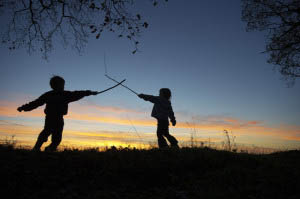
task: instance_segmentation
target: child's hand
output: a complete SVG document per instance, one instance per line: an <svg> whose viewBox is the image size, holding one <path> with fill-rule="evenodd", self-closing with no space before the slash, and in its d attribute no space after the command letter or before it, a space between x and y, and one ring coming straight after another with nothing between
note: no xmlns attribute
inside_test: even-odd
<svg viewBox="0 0 300 199"><path fill-rule="evenodd" d="M176 120L172 120L174 121L171 121L173 126L177 125L176 124Z"/></svg>
<svg viewBox="0 0 300 199"><path fill-rule="evenodd" d="M88 90L89 95L97 95L99 93L96 91L92 91Z"/></svg>
<svg viewBox="0 0 300 199"><path fill-rule="evenodd" d="M21 112L23 111L22 107L18 107L17 109L20 113Z"/></svg>
<svg viewBox="0 0 300 199"><path fill-rule="evenodd" d="M97 95L99 93L96 91L91 91L91 95Z"/></svg>

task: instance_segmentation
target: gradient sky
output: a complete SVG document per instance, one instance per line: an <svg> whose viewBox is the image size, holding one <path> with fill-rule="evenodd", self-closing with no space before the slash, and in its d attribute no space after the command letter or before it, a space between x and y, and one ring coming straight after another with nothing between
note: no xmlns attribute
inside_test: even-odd
<svg viewBox="0 0 300 199"><path fill-rule="evenodd" d="M102 90L113 85L113 82L104 77L104 54L106 54L106 62L109 75L119 80L126 78L126 85L139 93L158 95L159 88L168 87L172 92L172 103L178 125L170 128L171 134L178 138L182 146L189 141L191 136L200 141L220 144L226 140L222 130L226 129L236 137L235 142L240 145L283 149L300 148L300 84L298 79L293 87L289 88L272 65L266 64L267 54L260 53L265 49L265 32L245 32L245 24L241 20L241 0L222 1L218 0L191 1L172 0L155 8L148 3L138 3L134 8L149 22L149 28L145 30L140 38L139 52L132 54L133 47L127 39L118 39L116 34L106 33L98 40L91 38L83 51L80 55L69 46L65 49L59 45L54 45L54 51L49 54L49 60L45 61L39 52L29 55L24 48L10 52L6 46L0 45L0 65L1 69L0 80L0 135L2 139L14 135L19 143L32 145L42 129L44 120L43 107L30 112L17 113L16 107L35 99L45 92L49 90L49 80L53 74L63 76L66 82L66 90ZM122 87L117 88L97 96L91 96L70 104L69 113L66 118L62 146L101 146L118 145L145 146L156 144L156 124L154 119L150 117L152 104L144 101ZM2 17L1 26L5 24Z"/></svg>

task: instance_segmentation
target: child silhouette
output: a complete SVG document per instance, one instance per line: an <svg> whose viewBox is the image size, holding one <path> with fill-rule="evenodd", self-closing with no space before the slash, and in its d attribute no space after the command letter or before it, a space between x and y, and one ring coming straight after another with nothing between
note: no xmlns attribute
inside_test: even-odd
<svg viewBox="0 0 300 199"><path fill-rule="evenodd" d="M43 143L47 141L49 136L51 135L51 144L45 148L45 151L55 151L60 143L61 142L64 123L63 116L67 114L68 110L68 104L75 101L79 100L86 96L93 95L97 95L98 92L89 90L83 91L65 91L64 89L65 81L62 77L58 76L53 76L50 80L50 85L53 90L47 92L42 95L37 99L29 103L19 107L17 110L20 112L23 111L30 111L42 105L46 104L44 111L45 115L46 113L45 119L45 123L44 128L41 132L38 137L35 145L32 149L39 151Z"/></svg>
<svg viewBox="0 0 300 199"><path fill-rule="evenodd" d="M169 117L173 126L177 125L176 124L176 121L172 107L170 100L171 98L171 93L170 89L166 88L161 88L159 92L159 96L154 96L150 95L140 94L138 96L146 101L150 101L150 102L154 103L154 105L152 111L151 116L157 119L157 132L158 144L159 148L163 148L168 147L168 145L164 137L166 137L169 142L170 142L172 148L173 147L178 147L178 142L175 137L169 134Z"/></svg>

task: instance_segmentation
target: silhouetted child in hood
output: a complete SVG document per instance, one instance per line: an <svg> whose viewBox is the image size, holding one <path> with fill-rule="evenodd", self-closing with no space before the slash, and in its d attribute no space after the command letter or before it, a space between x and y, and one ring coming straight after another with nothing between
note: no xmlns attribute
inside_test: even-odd
<svg viewBox="0 0 300 199"><path fill-rule="evenodd" d="M178 142L175 137L169 134L169 117L173 126L177 125L176 124L176 121L170 100L171 98L171 93L170 89L166 88L162 88L159 92L159 96L154 96L150 95L140 94L138 96L143 99L150 102L154 103L154 105L152 111L151 116L157 119L157 130L158 144L159 148L163 148L168 147L168 145L164 137L168 138L167 139L170 143L172 147L178 147Z"/></svg>
<svg viewBox="0 0 300 199"><path fill-rule="evenodd" d="M37 99L29 103L22 106L17 109L19 112L24 111L30 111L42 105L46 104L44 112L46 114L45 121L44 129L42 131L39 135L36 143L33 150L40 150L40 148L44 142L47 142L49 136L52 135L51 140L51 144L45 148L45 151L55 151L57 147L61 142L64 123L63 116L67 114L68 110L68 104L75 101L79 100L86 96L92 95L96 95L98 92L88 90L84 91L64 91L65 80L61 77L57 76L53 76L50 80L50 85L53 90L47 92L42 95Z"/></svg>

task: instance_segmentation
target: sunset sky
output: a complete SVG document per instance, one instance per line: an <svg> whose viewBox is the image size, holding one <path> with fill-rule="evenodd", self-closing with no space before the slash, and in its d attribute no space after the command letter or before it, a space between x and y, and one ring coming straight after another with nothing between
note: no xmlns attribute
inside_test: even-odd
<svg viewBox="0 0 300 199"><path fill-rule="evenodd" d="M235 137L235 141L238 145L282 149L300 148L300 81L296 79L295 86L288 88L286 83L272 65L266 63L268 55L262 53L265 49L266 32L245 32L245 23L241 21L241 0L222 1L218 0L190 1L171 0L154 8L150 3L138 3L134 8L149 22L149 28L144 31L140 38L139 52L132 54L133 47L129 41L111 33L106 33L98 40L91 38L80 56L70 45L66 49L56 44L47 62L38 51L30 55L23 49L9 51L7 46L0 45L0 138L4 139L14 135L19 143L32 146L43 127L44 121L43 106L30 112L17 112L17 107L35 99L45 92L50 90L49 79L54 75L61 75L66 80L65 90L102 90L115 84L105 77L104 58L105 53L108 74L118 80L126 79L125 85L140 93L157 95L160 88L166 87L172 90L172 105L177 121L176 127L170 127L171 134L175 136L182 147L191 140L191 136L200 141L220 144L225 141L223 130L227 130ZM118 87L110 91L96 96L90 96L69 105L69 113L66 117L62 145L80 147L93 146L143 146L156 145L156 120L150 116L152 104L142 100L124 88ZM5 25L5 20L1 19L1 27Z"/></svg>

